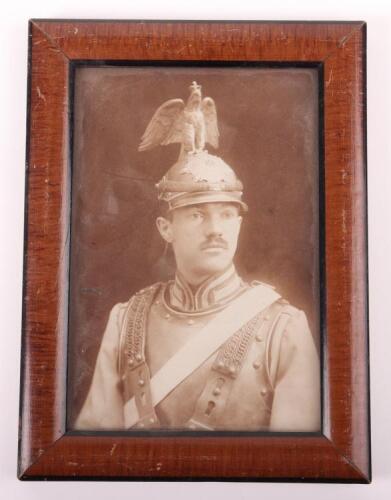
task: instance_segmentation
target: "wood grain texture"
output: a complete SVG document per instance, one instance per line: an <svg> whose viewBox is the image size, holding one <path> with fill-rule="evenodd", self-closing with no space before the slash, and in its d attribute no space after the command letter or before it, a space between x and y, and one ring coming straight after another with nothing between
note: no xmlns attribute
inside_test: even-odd
<svg viewBox="0 0 391 500"><path fill-rule="evenodd" d="M32 21L30 25L30 63L27 167L25 268L19 471L19 478L95 478L99 479L164 478L271 480L370 481L368 375L365 116L365 25L361 23L304 23L140 22ZM324 340L324 422L322 436L262 436L154 437L119 435L73 435L66 432L65 423L69 216L70 212L69 95L69 65L75 60L170 61L254 61L317 62L323 65L324 113L325 276L326 280Z"/></svg>

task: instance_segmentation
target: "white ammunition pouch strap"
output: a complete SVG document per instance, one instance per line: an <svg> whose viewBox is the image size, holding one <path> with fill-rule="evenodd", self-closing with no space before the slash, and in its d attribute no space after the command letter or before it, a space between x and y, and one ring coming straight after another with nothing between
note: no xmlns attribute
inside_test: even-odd
<svg viewBox="0 0 391 500"><path fill-rule="evenodd" d="M271 288L263 285L258 285L247 290L212 319L198 334L176 352L161 369L157 371L151 380L148 367L145 361L145 330L149 308L159 288L158 284L136 295L131 299L125 318L121 335L120 356L120 364L119 368L123 378L125 392L124 419L126 428L130 428L136 425L141 428L158 426L158 421L154 408L176 387L192 373L206 360L213 354L233 335L246 327L247 323L254 321L249 331L253 331L260 314L281 296ZM231 366L227 368L232 375L235 368ZM183 364L183 359L192 361Z"/></svg>

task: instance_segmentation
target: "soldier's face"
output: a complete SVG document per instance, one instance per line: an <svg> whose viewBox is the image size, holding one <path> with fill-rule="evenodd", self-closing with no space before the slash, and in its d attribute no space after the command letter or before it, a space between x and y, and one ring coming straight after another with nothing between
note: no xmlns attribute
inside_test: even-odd
<svg viewBox="0 0 391 500"><path fill-rule="evenodd" d="M171 220L161 217L157 218L157 226L163 238L172 245L178 268L187 279L196 284L209 276L224 270L230 265L235 255L242 218L239 213L239 207L233 203L218 203L214 202L189 206L173 210Z"/></svg>

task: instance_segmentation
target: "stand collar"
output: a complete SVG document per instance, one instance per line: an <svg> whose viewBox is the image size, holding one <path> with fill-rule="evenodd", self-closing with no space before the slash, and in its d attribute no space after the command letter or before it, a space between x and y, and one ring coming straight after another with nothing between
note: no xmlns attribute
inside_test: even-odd
<svg viewBox="0 0 391 500"><path fill-rule="evenodd" d="M222 307L242 292L245 285L240 277L239 277L233 264L224 272L209 278L199 285L195 290L190 286L179 272L176 273L175 279L169 286L168 300L171 307L181 312L194 313L207 311Z"/></svg>

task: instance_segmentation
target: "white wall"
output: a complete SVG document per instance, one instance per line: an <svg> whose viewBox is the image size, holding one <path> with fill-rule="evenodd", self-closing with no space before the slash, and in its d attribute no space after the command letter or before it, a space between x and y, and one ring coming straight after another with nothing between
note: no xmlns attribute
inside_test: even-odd
<svg viewBox="0 0 391 500"><path fill-rule="evenodd" d="M0 316L2 324L0 339L0 382L2 405L0 412L0 497L6 499L76 499L90 497L96 499L160 498L184 497L188 500L206 498L242 499L261 498L313 500L334 499L350 499L389 498L391 487L391 412L390 393L391 365L388 352L391 346L390 326L388 322L390 306L390 264L391 244L389 219L391 191L390 181L391 159L389 141L391 130L390 88L391 8L388 0L329 0L320 2L295 0L263 2L244 0L177 0L173 1L143 0L135 4L128 0L112 0L100 3L96 0L36 0L30 2L19 0L6 0L1 5L0 56L0 148L1 153L0 210ZM362 485L178 483L64 483L19 482L16 477L19 375L24 184L27 47L27 20L33 17L38 18L217 19L364 20L368 22L368 111L370 299L373 481L371 486Z"/></svg>

